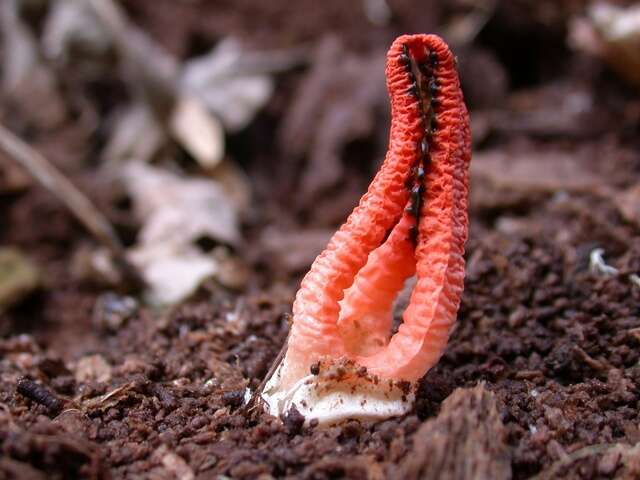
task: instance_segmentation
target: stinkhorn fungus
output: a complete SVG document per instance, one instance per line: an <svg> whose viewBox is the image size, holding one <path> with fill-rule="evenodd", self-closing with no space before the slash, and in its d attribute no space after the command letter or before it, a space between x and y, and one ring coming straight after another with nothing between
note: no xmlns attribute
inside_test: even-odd
<svg viewBox="0 0 640 480"><path fill-rule="evenodd" d="M456 70L456 60L443 40L436 35L403 35L395 40L387 55L386 78L391 103L392 119L388 151L380 170L344 225L334 234L327 247L316 259L302 282L293 306L293 319L285 356L265 386L262 395L270 414L284 415L293 405L308 419L325 423L347 418L380 418L402 414L411 408L416 383L439 359L445 347L458 310L464 279L464 246L467 235L468 168L471 154L469 121ZM393 301L406 280L414 275L416 282L398 332L391 335Z"/></svg>

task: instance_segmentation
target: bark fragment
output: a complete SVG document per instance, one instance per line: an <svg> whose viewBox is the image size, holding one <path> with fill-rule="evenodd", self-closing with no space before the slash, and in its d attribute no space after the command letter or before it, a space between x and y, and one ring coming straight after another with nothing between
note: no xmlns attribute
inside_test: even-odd
<svg viewBox="0 0 640 480"><path fill-rule="evenodd" d="M437 417L425 423L415 434L413 448L400 465L398 478L404 478L408 480L429 479L449 480L476 479L512 479L511 465L506 443L506 430L499 416L495 397L482 383L472 389L457 389L444 402L440 413Z"/></svg>

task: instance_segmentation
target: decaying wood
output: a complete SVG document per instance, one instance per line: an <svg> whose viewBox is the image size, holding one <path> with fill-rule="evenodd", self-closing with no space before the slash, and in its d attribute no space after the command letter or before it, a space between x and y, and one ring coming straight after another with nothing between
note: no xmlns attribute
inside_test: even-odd
<svg viewBox="0 0 640 480"><path fill-rule="evenodd" d="M499 416L494 395L481 384L472 389L458 389L443 403L441 411L437 417L425 423L414 436L414 445L401 466L402 474L398 477L409 480L428 479L451 480L490 479L494 480L510 479L512 475L510 459L506 443L506 430Z"/></svg>

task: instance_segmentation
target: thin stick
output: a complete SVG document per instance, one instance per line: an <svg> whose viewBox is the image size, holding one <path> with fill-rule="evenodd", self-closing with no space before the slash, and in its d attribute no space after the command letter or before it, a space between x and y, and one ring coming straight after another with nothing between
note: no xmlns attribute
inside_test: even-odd
<svg viewBox="0 0 640 480"><path fill-rule="evenodd" d="M179 93L178 83L179 67L178 61L163 49L147 35L130 23L121 7L112 0L89 0L88 2L99 22L103 25L110 36L120 56L125 62L127 69L133 76L131 84L151 108L154 114L164 123L175 103Z"/></svg>
<svg viewBox="0 0 640 480"><path fill-rule="evenodd" d="M274 374L284 358L287 351L290 330L281 348L266 375L243 408L244 412L251 412L255 407L258 400L262 400L261 394L265 386Z"/></svg>
<svg viewBox="0 0 640 480"><path fill-rule="evenodd" d="M0 124L0 151L20 165L41 185L59 199L97 240L108 249L126 277L135 286L141 286L143 282L135 269L126 258L125 251L115 231L107 219L87 197L79 190L56 168L41 154Z"/></svg>

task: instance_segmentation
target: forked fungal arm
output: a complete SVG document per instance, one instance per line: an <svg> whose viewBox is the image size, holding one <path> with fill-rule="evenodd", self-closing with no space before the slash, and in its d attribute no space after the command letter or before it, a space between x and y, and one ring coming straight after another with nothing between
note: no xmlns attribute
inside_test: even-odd
<svg viewBox="0 0 640 480"><path fill-rule="evenodd" d="M464 281L464 245L467 235L468 167L471 155L469 121L458 79L454 57L445 43L436 35L404 35L395 40L387 55L386 75L392 110L392 121L388 153L380 170L345 224L334 234L327 247L316 259L302 283L293 306L293 322L285 357L261 394L271 414L284 414L293 404L309 420L315 418L322 422L332 422L345 418L370 417L379 418L402 414L412 406L414 384L440 359L457 314ZM398 332L390 337L391 311L394 296L414 272L417 280Z"/></svg>

